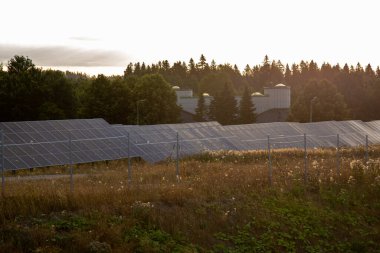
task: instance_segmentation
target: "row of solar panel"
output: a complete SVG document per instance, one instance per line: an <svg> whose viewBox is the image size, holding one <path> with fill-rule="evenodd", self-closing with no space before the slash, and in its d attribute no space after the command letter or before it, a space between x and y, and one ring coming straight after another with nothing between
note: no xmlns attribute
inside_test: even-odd
<svg viewBox="0 0 380 253"><path fill-rule="evenodd" d="M0 128L3 132L4 168L8 170L41 167L74 163L83 163L107 160L114 160L129 157L141 157L146 161L154 163L175 156L175 148L178 132L181 156L190 155L207 150L239 150L266 149L268 145L268 135L271 148L304 147L304 133L307 133L306 140L307 147L336 147L338 141L337 134L339 134L339 145L350 146L365 145L367 136L370 144L380 144L380 121L376 121L365 123L361 121L347 121L337 122L333 121L312 123L272 123L222 126L216 122L212 122L139 126L110 125L102 119L77 119L75 120L39 121L17 122L0 122Z"/></svg>

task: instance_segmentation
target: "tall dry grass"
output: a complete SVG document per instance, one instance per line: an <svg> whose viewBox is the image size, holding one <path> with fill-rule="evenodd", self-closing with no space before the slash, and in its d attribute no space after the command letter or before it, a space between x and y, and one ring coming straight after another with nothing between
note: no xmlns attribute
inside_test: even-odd
<svg viewBox="0 0 380 253"><path fill-rule="evenodd" d="M174 163L170 161L154 165L137 162L132 166L132 182L128 183L127 165L126 161L117 161L76 167L76 173L83 173L87 176L78 177L74 176L74 191L70 192L69 179L37 180L16 180L7 182L5 195L0 201L0 226L7 227L16 221L25 220L25 226L32 226L35 231L43 231L30 224L30 217L42 219L75 214L83 216L98 223L90 225L97 231L98 236L82 235L76 239L86 244L93 239L107 241L114 249L125 250L117 239L126 228L142 221L169 233L182 235L189 241L207 248L217 243L214 234L220 231L234 231L236 224L243 224L249 221L253 213L258 217L268 215L259 199L269 196L278 196L291 192L296 195L301 195L304 201L316 201L324 206L324 202L320 194L323 189L336 188L350 189L354 192L358 189L366 188L368 193L362 201L369 201L379 192L380 182L380 148L373 147L370 154L371 160L367 165L364 160L364 149L344 149L341 154L340 169L338 174L335 150L316 149L308 152L307 168L308 172L307 182L304 181L304 169L303 151L291 149L273 151L272 156L273 182L270 187L268 180L268 164L267 155L264 151L246 152L213 152L182 160L180 164L180 178L176 178ZM116 217L122 221L111 226L109 222L110 217ZM36 233L37 241L48 235ZM45 228L44 233L49 234L50 228ZM60 168L56 171L60 173L65 170Z"/></svg>

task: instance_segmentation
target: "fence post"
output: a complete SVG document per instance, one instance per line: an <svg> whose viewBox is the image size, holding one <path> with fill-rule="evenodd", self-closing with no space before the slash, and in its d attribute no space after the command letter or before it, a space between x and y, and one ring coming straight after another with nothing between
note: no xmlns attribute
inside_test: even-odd
<svg viewBox="0 0 380 253"><path fill-rule="evenodd" d="M131 134L127 133L127 145L128 161L128 182L131 183L131 168L130 153L130 135Z"/></svg>
<svg viewBox="0 0 380 253"><path fill-rule="evenodd" d="M340 156L339 151L340 143L339 134L337 134L337 156L336 160L337 159L336 163L337 167L337 173L339 177L340 175Z"/></svg>
<svg viewBox="0 0 380 253"><path fill-rule="evenodd" d="M180 181L179 170L179 135L177 131L176 136L176 177L178 182Z"/></svg>
<svg viewBox="0 0 380 253"><path fill-rule="evenodd" d="M304 180L306 184L308 180L308 174L307 159L307 138L305 133L304 136Z"/></svg>
<svg viewBox="0 0 380 253"><path fill-rule="evenodd" d="M69 131L69 160L70 176L70 192L73 193L73 165L72 148L72 141L71 134Z"/></svg>
<svg viewBox="0 0 380 253"><path fill-rule="evenodd" d="M5 192L5 184L4 169L5 171L4 164L4 154L5 148L4 139L4 134L3 130L0 130L0 134L1 150L1 162L0 160L1 165L2 181L2 196L4 196Z"/></svg>
<svg viewBox="0 0 380 253"><path fill-rule="evenodd" d="M268 145L268 162L269 170L268 172L269 176L268 174L269 178L269 184L271 187L272 183L272 171L271 158L271 154L270 139L270 135L267 135Z"/></svg>
<svg viewBox="0 0 380 253"><path fill-rule="evenodd" d="M368 165L369 159L369 149L368 151L369 146L368 139L368 135L366 135L366 157L365 155L366 161L366 165Z"/></svg>

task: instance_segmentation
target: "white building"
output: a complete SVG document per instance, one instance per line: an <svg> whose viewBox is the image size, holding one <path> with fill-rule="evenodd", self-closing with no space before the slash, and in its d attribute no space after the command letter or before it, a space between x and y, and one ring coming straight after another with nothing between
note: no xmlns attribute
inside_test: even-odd
<svg viewBox="0 0 380 253"><path fill-rule="evenodd" d="M258 92L252 93L252 100L255 105L256 109L256 113L259 114L272 109L289 109L291 104L291 94L290 87L286 86L283 84L278 84L273 87L264 87L264 95Z"/></svg>
<svg viewBox="0 0 380 253"><path fill-rule="evenodd" d="M288 116L291 104L291 88L283 84L278 84L273 87L264 87L264 93L256 92L252 93L251 98L254 105L255 105L257 117L257 122L263 123L264 122L281 122L286 121ZM193 96L193 90L180 90L178 86L174 86L173 89L175 89L177 96L177 104L181 106L183 111L182 116L184 122L192 122L192 116L195 115L195 110L197 106L198 98ZM208 96L204 96L206 105L209 105L213 97ZM241 97L237 95L236 99L239 104Z"/></svg>

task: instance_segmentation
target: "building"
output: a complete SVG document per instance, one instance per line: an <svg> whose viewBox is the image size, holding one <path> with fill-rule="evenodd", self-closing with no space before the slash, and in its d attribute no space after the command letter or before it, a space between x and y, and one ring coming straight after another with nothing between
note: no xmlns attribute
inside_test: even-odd
<svg viewBox="0 0 380 253"><path fill-rule="evenodd" d="M291 101L291 92L290 87L283 84L278 84L273 87L264 87L264 93L256 92L252 93L251 98L256 108L257 120L258 123L276 122L284 122L287 120L290 109ZM181 117L183 122L194 122L193 118L197 107L198 98L193 96L193 90L180 90L178 86L174 86L173 89L175 89L177 96L177 104L182 107ZM205 100L205 104L208 106L213 98L206 93L204 95ZM235 98L239 104L241 98L239 95L235 97Z"/></svg>

